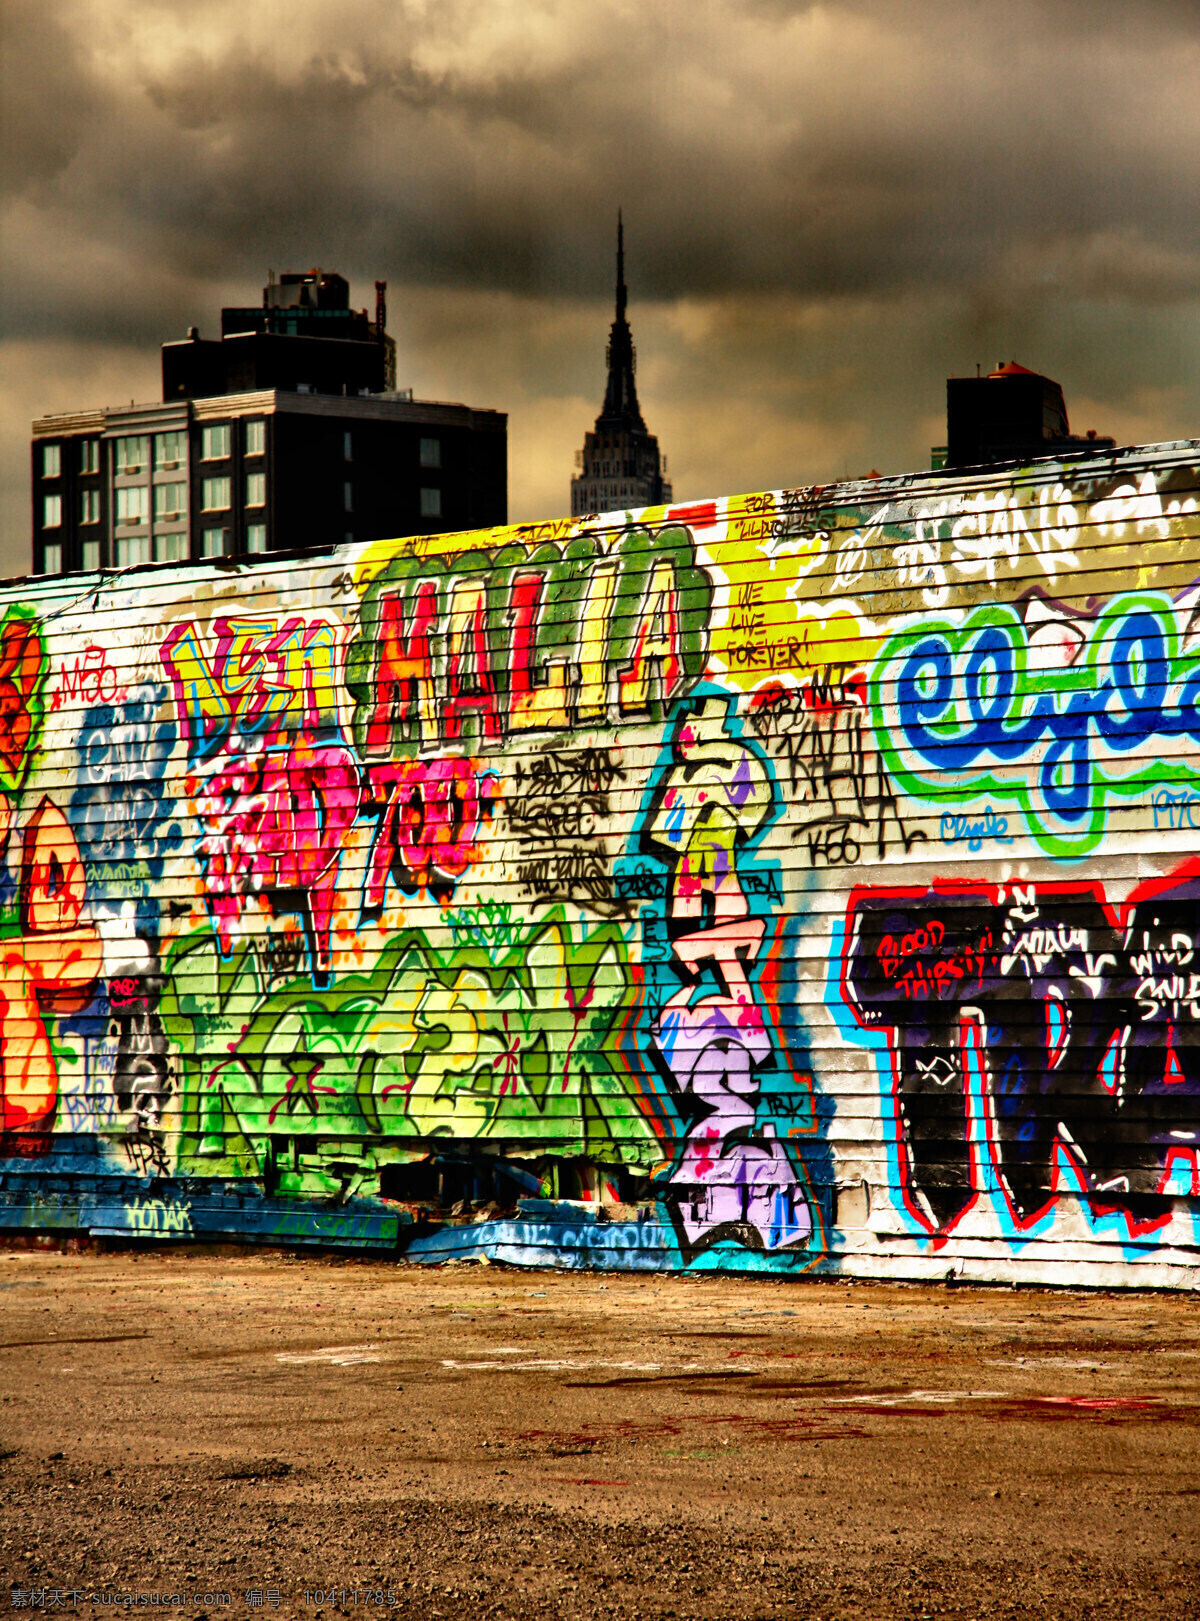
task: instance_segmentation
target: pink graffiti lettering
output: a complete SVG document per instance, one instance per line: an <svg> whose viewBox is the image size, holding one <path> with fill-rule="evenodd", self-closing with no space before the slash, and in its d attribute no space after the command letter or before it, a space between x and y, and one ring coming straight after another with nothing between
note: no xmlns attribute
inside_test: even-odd
<svg viewBox="0 0 1200 1621"><path fill-rule="evenodd" d="M324 975L330 964L330 940L338 869L345 839L356 818L360 800L360 772L350 749L338 744L313 745L303 741L286 750L242 755L225 761L207 778L189 784L204 831L198 850L210 916L225 954L230 953L248 909L257 898L271 909L300 911L315 969Z"/></svg>

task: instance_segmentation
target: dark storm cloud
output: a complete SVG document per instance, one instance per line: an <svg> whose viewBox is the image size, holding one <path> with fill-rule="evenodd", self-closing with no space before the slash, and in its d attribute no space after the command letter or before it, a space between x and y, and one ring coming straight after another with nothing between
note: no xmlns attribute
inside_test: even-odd
<svg viewBox="0 0 1200 1621"><path fill-rule="evenodd" d="M736 397L746 375L784 422L836 394L846 444L875 440L912 455L882 417L909 391L935 403L945 374L1019 341L1046 368L1068 359L1097 398L1124 364L1127 387L1197 403L1196 354L1171 323L1200 299L1200 11L1191 0L985 0L689 1L688 5L599 0L8 0L4 14L4 325L26 357L53 343L42 408L58 403L63 354L152 348L196 321L210 330L221 303L255 299L265 271L324 263L348 274L361 301L373 276L386 276L413 316L401 333L413 376L438 389L486 387L488 402L522 409L596 394L616 206L626 207L634 298L693 314L673 325L640 316L643 362L660 339L662 387ZM36 392L36 361L26 358L21 401ZM1099 308L1121 329L1104 343ZM745 483L709 457L711 476Z"/></svg>
<svg viewBox="0 0 1200 1621"><path fill-rule="evenodd" d="M25 197L54 219L83 273L91 252L152 257L181 283L261 274L263 255L317 254L385 263L395 278L546 294L593 290L608 252L608 216L623 199L637 236L642 293L659 298L782 289L801 296L960 283L964 278L1081 276L1093 291L1139 297L1200 287L1195 201L1200 170L1196 8L1172 5L852 4L813 6L698 0L688 7L634 8L602 0L556 5L328 5L280 7L92 5L101 29L79 30L79 8L19 7L6 55L19 86L17 164ZM38 297L33 265L24 303L33 329L61 330L62 302Z"/></svg>
<svg viewBox="0 0 1200 1621"><path fill-rule="evenodd" d="M79 149L82 132L98 110L86 68L68 27L56 9L14 0L0 12L0 137L3 161L0 165L0 199L23 193L35 196L66 169Z"/></svg>

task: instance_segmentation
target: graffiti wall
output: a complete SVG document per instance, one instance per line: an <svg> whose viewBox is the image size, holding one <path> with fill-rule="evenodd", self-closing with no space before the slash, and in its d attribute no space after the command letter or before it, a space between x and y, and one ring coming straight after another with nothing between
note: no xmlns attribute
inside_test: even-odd
<svg viewBox="0 0 1200 1621"><path fill-rule="evenodd" d="M1190 442L979 475L930 474L262 560L11 583L0 590L0 922L6 942L0 1010L0 1225L151 1240L225 1237L374 1246L425 1261L474 1254L545 1263L1195 1286L1200 1257L1200 447Z"/></svg>

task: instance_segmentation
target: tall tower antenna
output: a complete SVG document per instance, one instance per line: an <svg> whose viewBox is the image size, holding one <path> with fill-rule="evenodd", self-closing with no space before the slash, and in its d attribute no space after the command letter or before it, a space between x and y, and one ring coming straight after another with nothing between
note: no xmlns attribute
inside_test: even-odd
<svg viewBox="0 0 1200 1621"><path fill-rule="evenodd" d="M673 489L666 476L666 465L655 436L649 434L639 406L636 387L636 353L627 317L628 292L625 280L623 210L618 210L615 311L606 351L607 383L602 409L576 458L577 474L571 481L572 515L670 504Z"/></svg>
<svg viewBox="0 0 1200 1621"><path fill-rule="evenodd" d="M622 212L619 208L618 215L617 257L616 314L617 322L624 322L626 318L627 300L627 291L624 272L623 222Z"/></svg>

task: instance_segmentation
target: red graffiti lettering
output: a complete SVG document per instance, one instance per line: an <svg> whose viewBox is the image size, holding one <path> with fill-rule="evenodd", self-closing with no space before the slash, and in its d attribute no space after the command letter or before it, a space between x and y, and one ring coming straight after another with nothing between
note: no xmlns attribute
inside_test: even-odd
<svg viewBox="0 0 1200 1621"><path fill-rule="evenodd" d="M370 860L365 903L374 910L382 906L389 876L402 888L438 887L439 876L456 880L478 857L477 843L482 822L488 816L497 781L490 773L480 772L473 761L463 756L448 756L427 761L407 760L371 769L374 800L381 806L379 825Z"/></svg>
<svg viewBox="0 0 1200 1621"><path fill-rule="evenodd" d="M51 710L56 711L73 701L86 705L114 702L117 698L121 683L116 669L108 660L107 651L101 646L90 644L71 663L63 662L59 674L59 683L52 696Z"/></svg>
<svg viewBox="0 0 1200 1621"><path fill-rule="evenodd" d="M939 947L945 937L945 926L935 919L924 926L905 934L898 940L889 934L883 936L877 949L877 955L884 974L889 978L894 977L900 962L911 955Z"/></svg>

